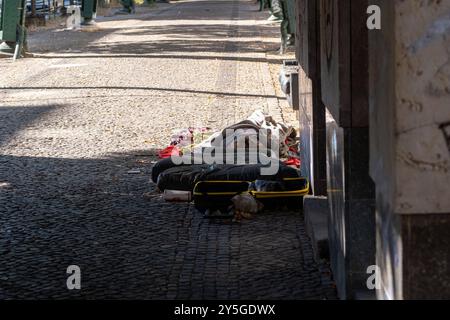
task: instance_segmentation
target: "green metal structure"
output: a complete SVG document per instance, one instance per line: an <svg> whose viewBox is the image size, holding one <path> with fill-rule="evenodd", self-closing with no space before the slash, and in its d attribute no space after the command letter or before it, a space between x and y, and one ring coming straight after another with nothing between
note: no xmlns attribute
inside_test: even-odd
<svg viewBox="0 0 450 320"><path fill-rule="evenodd" d="M284 4L288 22L288 33L294 35L296 32L296 16L295 12L296 0L284 0Z"/></svg>
<svg viewBox="0 0 450 320"><path fill-rule="evenodd" d="M271 0L271 8L272 14L277 20L281 22L280 28L281 34L281 47L280 52L283 53L285 52L287 47L294 45L295 39L296 26L295 7L295 0Z"/></svg>
<svg viewBox="0 0 450 320"><path fill-rule="evenodd" d="M95 24L94 18L95 19L96 18L97 4L97 0L83 0L82 2L81 11L81 15L83 19L83 20L82 24L87 25Z"/></svg>
<svg viewBox="0 0 450 320"><path fill-rule="evenodd" d="M26 0L0 0L0 52L7 53L15 53L20 55L25 41L25 9Z"/></svg>

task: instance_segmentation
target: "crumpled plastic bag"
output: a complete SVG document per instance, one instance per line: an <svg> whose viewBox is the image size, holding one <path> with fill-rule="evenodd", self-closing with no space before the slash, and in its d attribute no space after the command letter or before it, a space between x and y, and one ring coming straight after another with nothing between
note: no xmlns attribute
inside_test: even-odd
<svg viewBox="0 0 450 320"><path fill-rule="evenodd" d="M233 204L235 215L235 220L241 220L242 218L246 219L250 219L253 215L261 211L265 206L251 195L246 193L244 194L236 195L230 200Z"/></svg>

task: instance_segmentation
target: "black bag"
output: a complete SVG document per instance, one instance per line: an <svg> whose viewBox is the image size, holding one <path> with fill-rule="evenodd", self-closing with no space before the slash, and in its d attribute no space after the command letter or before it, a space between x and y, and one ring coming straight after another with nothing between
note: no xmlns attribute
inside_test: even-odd
<svg viewBox="0 0 450 320"><path fill-rule="evenodd" d="M198 210L204 212L207 208L212 211L217 210L225 211L232 204L231 199L237 195L248 191L250 183L243 181L200 181L194 186L193 197L195 206Z"/></svg>
<svg viewBox="0 0 450 320"><path fill-rule="evenodd" d="M258 198L271 197L289 197L302 196L308 194L309 190L309 184L308 179L303 177L293 178L286 177L279 181L257 180L251 183L249 190L253 194Z"/></svg>
<svg viewBox="0 0 450 320"><path fill-rule="evenodd" d="M250 194L260 201L266 206L272 206L282 204L292 208L302 204L303 196L308 195L310 190L308 179L303 177L297 178L281 178L283 179L278 181L256 180L250 184L249 189Z"/></svg>

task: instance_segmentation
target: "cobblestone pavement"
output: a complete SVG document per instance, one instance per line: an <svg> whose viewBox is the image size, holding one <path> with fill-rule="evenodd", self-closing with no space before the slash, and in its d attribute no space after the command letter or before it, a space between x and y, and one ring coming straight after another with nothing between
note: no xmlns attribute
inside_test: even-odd
<svg viewBox="0 0 450 320"><path fill-rule="evenodd" d="M249 1L180 1L157 9L131 16L100 18L97 29L91 32L47 30L30 34L30 46L36 57L13 62L0 58L0 298L88 298L138 299L211 298L327 299L336 297L326 267L314 262L300 212L290 211L266 212L242 223L213 222L205 219L188 204L165 203L149 180L151 162L155 160L155 150L167 144L172 129L205 124L217 128L240 120L259 107L283 120L265 52L277 48L276 26L265 23L267 13L256 12L257 6ZM66 268L73 264L80 266L82 275L82 289L69 291L66 287ZM140 174L130 174L130 169L140 169Z"/></svg>

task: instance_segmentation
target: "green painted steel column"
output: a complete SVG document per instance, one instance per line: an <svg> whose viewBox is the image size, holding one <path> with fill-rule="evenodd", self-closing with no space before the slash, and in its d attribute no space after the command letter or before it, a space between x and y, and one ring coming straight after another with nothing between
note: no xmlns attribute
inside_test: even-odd
<svg viewBox="0 0 450 320"><path fill-rule="evenodd" d="M281 49L282 54L285 51L287 47L294 45L295 39L296 26L295 7L295 0L280 0L282 12L283 19L281 23L282 44Z"/></svg>
<svg viewBox="0 0 450 320"><path fill-rule="evenodd" d="M14 52L14 48L19 37L22 12L23 4L23 0L0 0L0 52L12 53Z"/></svg>
<svg viewBox="0 0 450 320"><path fill-rule="evenodd" d="M96 17L97 4L97 0L82 0L81 13L81 15L83 19L82 24L85 25L89 25L96 24L94 20Z"/></svg>
<svg viewBox="0 0 450 320"><path fill-rule="evenodd" d="M296 19L295 10L296 0L284 0L285 6L287 13L286 15L289 23L288 30L289 34L290 34L294 35L296 31Z"/></svg>

